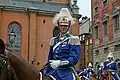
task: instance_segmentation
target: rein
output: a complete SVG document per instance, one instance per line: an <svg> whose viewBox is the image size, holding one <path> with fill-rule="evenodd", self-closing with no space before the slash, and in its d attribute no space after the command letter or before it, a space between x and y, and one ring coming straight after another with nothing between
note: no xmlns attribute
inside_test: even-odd
<svg viewBox="0 0 120 80"><path fill-rule="evenodd" d="M45 75L44 72L45 68L49 66L50 64L50 62L47 62L41 69L39 73L41 74L39 75L42 76L42 78L40 77L40 79L38 80L56 80L50 75ZM46 79L43 79L44 78Z"/></svg>
<svg viewBox="0 0 120 80"><path fill-rule="evenodd" d="M16 75L14 69L12 68L10 59L9 59L8 52L6 51L4 52L4 54L0 54L0 75L3 75L4 73L6 73L6 78L7 78L7 80L18 80ZM2 73L3 73L3 74Z"/></svg>
<svg viewBox="0 0 120 80"><path fill-rule="evenodd" d="M5 72L7 80L9 80L9 70L8 59L6 55L2 54L0 54L0 75L3 75Z"/></svg>
<svg viewBox="0 0 120 80"><path fill-rule="evenodd" d="M0 55L0 65L1 63L0 68L0 74L3 69L4 71L4 68L8 65L7 62L8 59L5 55L1 54Z"/></svg>

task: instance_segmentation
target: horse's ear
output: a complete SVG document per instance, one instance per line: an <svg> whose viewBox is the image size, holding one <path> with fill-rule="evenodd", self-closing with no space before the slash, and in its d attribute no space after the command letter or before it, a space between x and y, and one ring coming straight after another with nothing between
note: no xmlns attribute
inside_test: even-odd
<svg viewBox="0 0 120 80"><path fill-rule="evenodd" d="M1 38L0 41L0 54L3 54L5 49L5 45L3 40Z"/></svg>

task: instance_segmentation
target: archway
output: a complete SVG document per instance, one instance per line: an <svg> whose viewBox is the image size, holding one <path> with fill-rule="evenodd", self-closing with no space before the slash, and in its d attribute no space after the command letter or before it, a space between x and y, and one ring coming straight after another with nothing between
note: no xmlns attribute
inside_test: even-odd
<svg viewBox="0 0 120 80"><path fill-rule="evenodd" d="M95 65L95 72L97 73L100 67L100 66L99 62L96 62Z"/></svg>

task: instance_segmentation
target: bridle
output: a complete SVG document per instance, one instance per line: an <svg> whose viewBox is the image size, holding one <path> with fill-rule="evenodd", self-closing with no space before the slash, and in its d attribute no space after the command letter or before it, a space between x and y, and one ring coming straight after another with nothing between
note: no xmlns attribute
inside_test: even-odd
<svg viewBox="0 0 120 80"><path fill-rule="evenodd" d="M2 71L5 70L5 67L7 71L8 65L8 61L7 63L8 59L5 55L1 54L0 55L0 75Z"/></svg>
<svg viewBox="0 0 120 80"><path fill-rule="evenodd" d="M15 74L14 73L14 71L11 65L11 62L7 54L5 52L4 54L0 54L0 78L2 74L3 76L5 73L6 77L6 80L12 80L13 78L14 74L15 76L14 80L17 80L17 78Z"/></svg>

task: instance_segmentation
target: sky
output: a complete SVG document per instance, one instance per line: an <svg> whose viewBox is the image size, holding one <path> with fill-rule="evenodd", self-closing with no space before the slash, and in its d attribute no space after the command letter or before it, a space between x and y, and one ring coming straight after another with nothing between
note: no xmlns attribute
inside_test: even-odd
<svg viewBox="0 0 120 80"><path fill-rule="evenodd" d="M77 4L78 5L80 9L79 8L79 12L83 17L86 16L89 18L91 18L91 0L76 0L78 1Z"/></svg>

